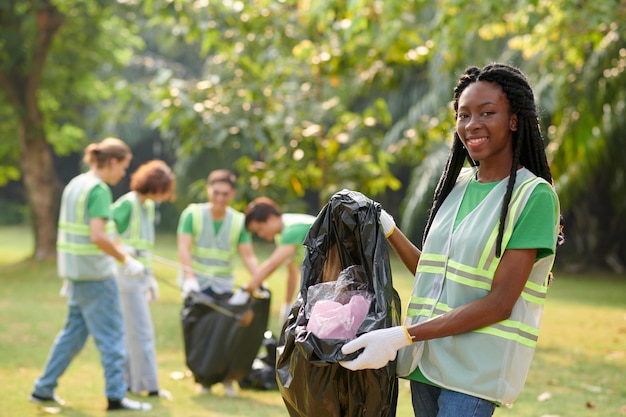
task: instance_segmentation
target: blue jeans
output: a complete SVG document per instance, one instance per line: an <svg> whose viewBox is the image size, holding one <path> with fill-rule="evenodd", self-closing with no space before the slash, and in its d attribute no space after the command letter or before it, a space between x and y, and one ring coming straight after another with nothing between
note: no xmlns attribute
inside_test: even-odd
<svg viewBox="0 0 626 417"><path fill-rule="evenodd" d="M100 281L91 281L73 282L72 291L68 304L69 310L65 325L58 335L53 345L43 373L35 383L33 394L43 397L52 397L59 379L69 366L71 362L84 346L89 334L93 336L95 344L101 355L101 362L104 369L105 383L105 395L111 399L120 399L124 397L127 389L124 379L124 370L126 353L124 343L124 331L117 286L115 277Z"/></svg>
<svg viewBox="0 0 626 417"><path fill-rule="evenodd" d="M495 404L489 401L465 394L445 389L419 382L411 381L412 402L415 416L418 417L488 417L492 416L495 410Z"/></svg>

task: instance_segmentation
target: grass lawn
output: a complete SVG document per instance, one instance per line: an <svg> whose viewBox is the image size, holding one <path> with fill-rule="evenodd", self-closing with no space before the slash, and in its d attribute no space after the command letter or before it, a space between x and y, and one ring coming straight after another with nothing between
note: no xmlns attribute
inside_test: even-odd
<svg viewBox="0 0 626 417"><path fill-rule="evenodd" d="M555 281L550 291L535 360L524 390L512 409L497 409L495 416L538 417L617 417L626 415L626 276L593 275L585 276L567 276L557 271ZM0 231L0 385L0 416L45 416L46 411L27 401L35 379L40 375L55 336L62 326L66 315L66 301L58 295L60 284L53 262L24 261L33 246L31 232L25 227L2 227ZM212 394L199 394L192 377L174 378L186 372L180 320L181 299L179 290L174 287L176 271L166 265L156 265L155 272L160 280L161 298L151 306L157 334L157 351L161 386L172 393L174 400L150 399L155 409L147 415L162 417L229 416L279 417L288 415L278 391L268 392L241 390L239 398L225 398L218 384ZM57 394L70 403L59 414L72 417L106 416L102 371L97 350L90 340L61 379ZM282 277L284 272L280 269L268 282L273 295L269 329L278 335L279 327L277 319L284 288ZM410 293L412 278L394 258L392 262L394 283L404 302ZM156 255L176 260L175 239L173 235L158 236ZM411 416L410 393L406 380L401 382L398 416ZM261 260L269 254L270 246L260 246L258 253ZM242 268L239 279L242 284L248 278ZM115 416L136 415L130 412L115 412Z"/></svg>

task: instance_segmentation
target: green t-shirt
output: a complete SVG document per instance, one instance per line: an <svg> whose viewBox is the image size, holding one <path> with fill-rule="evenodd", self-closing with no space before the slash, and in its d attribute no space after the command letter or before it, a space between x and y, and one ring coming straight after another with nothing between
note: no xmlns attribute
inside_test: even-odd
<svg viewBox="0 0 626 417"><path fill-rule="evenodd" d="M178 234L186 234L193 235L193 211L190 206L182 211L179 221L177 231ZM238 242L239 244L246 243L252 243L252 237L245 227L242 227L240 233ZM218 234L224 222L223 220L213 220L213 226L216 234Z"/></svg>
<svg viewBox="0 0 626 417"><path fill-rule="evenodd" d="M113 219L115 223L117 231L120 234L124 233L127 229L129 225L131 217L133 207L131 201L125 199L121 201L119 200L114 203L112 207L113 215Z"/></svg>
<svg viewBox="0 0 626 417"><path fill-rule="evenodd" d="M556 212L555 207L557 203L556 198L548 184L542 183L535 187L522 213L516 223L510 240L505 249L538 249L537 260L550 255L554 252L555 245L554 226L556 222ZM494 182L482 184L472 179L468 185L455 222L455 228L486 196L499 182Z"/></svg>
<svg viewBox="0 0 626 417"><path fill-rule="evenodd" d="M103 218L109 220L111 217L112 194L109 187L104 183L97 184L91 191L88 198L87 211L89 218Z"/></svg>
<svg viewBox="0 0 626 417"><path fill-rule="evenodd" d="M296 245L296 252L289 258L288 262L302 263L305 253L305 249L303 245L305 239L311 226L316 219L314 216L303 214L296 214L284 213L282 216L283 227L281 233L275 236L275 243L277 246Z"/></svg>
<svg viewBox="0 0 626 417"><path fill-rule="evenodd" d="M542 183L535 187L524 209L516 223L511 237L505 249L538 249L536 260L554 254L556 244L554 230L556 222L556 212L555 208L557 204L556 198L549 185ZM473 178L468 185L454 225L455 228L485 197L499 182L485 183L479 183ZM418 366L407 378L415 381L437 386L425 377Z"/></svg>
<svg viewBox="0 0 626 417"><path fill-rule="evenodd" d="M283 229L281 234L277 236L276 243L278 245L302 245L312 224L301 223L296 224L285 225Z"/></svg>

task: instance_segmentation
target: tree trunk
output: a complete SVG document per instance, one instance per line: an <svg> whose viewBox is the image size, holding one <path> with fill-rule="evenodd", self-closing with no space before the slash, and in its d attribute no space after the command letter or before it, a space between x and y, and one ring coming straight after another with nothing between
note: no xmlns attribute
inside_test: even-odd
<svg viewBox="0 0 626 417"><path fill-rule="evenodd" d="M20 164L28 202L31 209L35 240L34 259L48 259L56 256L57 221L60 202L59 194L61 187L53 163L52 149L47 140L37 95L46 58L54 35L63 23L63 17L49 0L44 0L33 9L37 28L34 38L24 42L32 47L27 49L28 59L15 59L11 61L0 70L0 88L4 92L19 118ZM13 26L25 26L22 21L12 21Z"/></svg>
<svg viewBox="0 0 626 417"><path fill-rule="evenodd" d="M23 121L20 130L20 137L22 148L20 163L28 201L31 209L35 240L35 250L32 257L39 260L55 258L56 254L57 221L59 211L61 186L54 168L51 148L46 139L43 130Z"/></svg>

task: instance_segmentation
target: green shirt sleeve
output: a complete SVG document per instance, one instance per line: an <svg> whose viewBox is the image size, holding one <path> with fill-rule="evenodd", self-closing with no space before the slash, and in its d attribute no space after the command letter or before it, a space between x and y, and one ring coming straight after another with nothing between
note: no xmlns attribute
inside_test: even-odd
<svg viewBox="0 0 626 417"><path fill-rule="evenodd" d="M103 218L109 220L111 217L112 194L109 187L104 183L100 183L91 190L88 199L87 210L89 218Z"/></svg>
<svg viewBox="0 0 626 417"><path fill-rule="evenodd" d="M556 195L548 184L540 183L533 191L523 211L514 228L511 238L508 243L507 249L538 249L537 260L554 253L556 245L556 238L555 227L557 220L557 214L556 210L557 204Z"/></svg>
<svg viewBox="0 0 626 417"><path fill-rule="evenodd" d="M121 200L118 199L112 206L113 218L118 233L124 233L127 229L130 222L131 215L132 211L132 204L129 200L125 199Z"/></svg>

